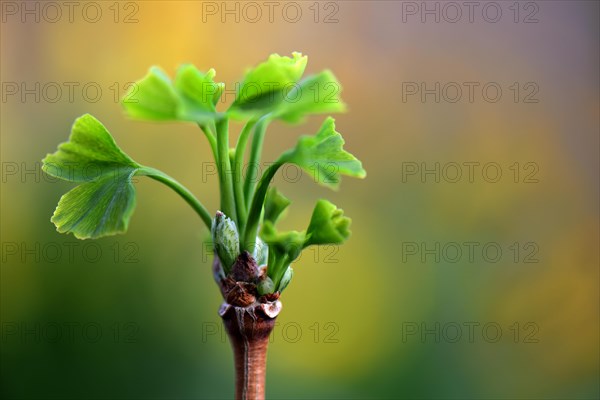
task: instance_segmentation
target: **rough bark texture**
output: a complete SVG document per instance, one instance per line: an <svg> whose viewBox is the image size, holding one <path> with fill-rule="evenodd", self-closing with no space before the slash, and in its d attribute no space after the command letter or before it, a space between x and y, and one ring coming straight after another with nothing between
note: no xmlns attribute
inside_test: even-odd
<svg viewBox="0 0 600 400"><path fill-rule="evenodd" d="M259 400L265 398L266 363L269 336L274 327L276 314L281 309L281 305L278 301L270 304L256 303L248 307L236 307L224 302L220 312L233 349L236 375L235 395L238 400Z"/></svg>

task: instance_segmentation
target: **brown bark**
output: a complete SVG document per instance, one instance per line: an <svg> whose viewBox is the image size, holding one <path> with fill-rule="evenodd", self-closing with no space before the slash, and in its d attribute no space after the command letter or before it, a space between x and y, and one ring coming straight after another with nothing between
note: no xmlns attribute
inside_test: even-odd
<svg viewBox="0 0 600 400"><path fill-rule="evenodd" d="M265 398L266 361L269 336L274 326L276 316L282 306L278 301L274 303L255 303L248 307L236 307L224 302L220 312L233 350L236 375L235 398L239 400L260 400Z"/></svg>
<svg viewBox="0 0 600 400"><path fill-rule="evenodd" d="M269 336L275 324L275 320L281 309L278 292L260 296L257 290L257 284L265 277L261 275L256 263L249 253L245 252L238 257L229 275L225 276L219 260L216 256L213 265L214 276L217 283L225 300L218 313L222 317L234 354L235 376L235 398L239 400L263 400L265 396L266 361Z"/></svg>

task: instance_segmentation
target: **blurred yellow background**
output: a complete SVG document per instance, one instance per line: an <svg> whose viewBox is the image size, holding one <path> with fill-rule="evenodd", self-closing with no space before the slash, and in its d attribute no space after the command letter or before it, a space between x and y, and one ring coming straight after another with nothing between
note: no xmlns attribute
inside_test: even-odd
<svg viewBox="0 0 600 400"><path fill-rule="evenodd" d="M1 38L2 265L1 270L1 391L4 398L231 398L233 391L233 359L217 314L220 296L212 278L202 222L180 198L156 182L139 178L137 207L127 234L89 242L58 234L49 220L60 196L73 186L41 175L40 160L67 139L73 119L89 111L106 125L120 146L136 161L163 170L189 187L214 212L218 201L216 177L209 173L210 151L200 130L192 124L136 122L125 118L117 99L154 64L173 74L178 65L189 61L202 70L213 68L230 89L247 68L275 53L287 55L296 50L309 56L307 74L331 68L341 82L349 113L333 116L349 150L365 163L367 180L344 179L339 192L327 191L293 169L276 177L277 186L294 201L283 226L303 230L317 198L328 197L353 219L353 236L345 246L307 251L295 265L295 277L282 298L284 304L269 352L267 391L269 398L491 398L599 398L599 153L599 5L590 1L474 2L471 10L461 2L342 1L336 2L217 2L182 1L2 2ZM316 116L300 127L274 123L267 134L263 161L270 162L304 133L314 133L325 116ZM234 139L242 126L232 127Z"/></svg>

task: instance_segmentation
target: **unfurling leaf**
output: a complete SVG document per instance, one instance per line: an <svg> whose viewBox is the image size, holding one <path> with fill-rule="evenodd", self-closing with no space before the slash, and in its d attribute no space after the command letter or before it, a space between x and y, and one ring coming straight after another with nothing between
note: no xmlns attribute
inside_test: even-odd
<svg viewBox="0 0 600 400"><path fill-rule="evenodd" d="M305 238L305 232L290 231L284 232L277 232L271 221L265 221L261 230L261 237L269 246L269 259L267 269L268 276L272 279L275 288L279 288L281 282L288 267L300 254L304 246Z"/></svg>
<svg viewBox="0 0 600 400"><path fill-rule="evenodd" d="M270 221L265 221L262 227L260 236L269 247L269 253L273 253L277 257L285 255L289 264L299 256L305 241L305 232L292 231L278 232Z"/></svg>
<svg viewBox="0 0 600 400"><path fill-rule="evenodd" d="M278 118L290 123L295 123L302 122L308 115L343 112L347 109L345 103L341 100L340 95L342 88L340 84L331 71L326 70L316 75L308 76L283 94L283 100L273 112L272 118Z"/></svg>
<svg viewBox="0 0 600 400"><path fill-rule="evenodd" d="M333 118L330 117L325 120L317 134L313 136L302 136L294 148L284 153L279 159L279 163L292 163L297 165L313 176L316 181L326 186L333 188L337 188L340 181L340 175L345 175L360 178L364 178L366 174L361 162L351 154L343 149L344 141L340 133L335 131L335 123Z"/></svg>
<svg viewBox="0 0 600 400"><path fill-rule="evenodd" d="M340 244L349 238L350 234L349 227L351 223L351 219L343 215L343 211L327 200L321 199L317 203L314 209L309 226L307 230L305 246L313 245L336 244Z"/></svg>
<svg viewBox="0 0 600 400"><path fill-rule="evenodd" d="M267 90L274 85L276 89L280 89L289 84L297 82L302 76L306 67L307 61L307 57L298 52L293 52L291 58L286 56L281 56L277 54L271 54L266 61L247 71L240 89L240 94L243 94L244 90L251 86L257 86L264 90ZM244 96L239 100L248 100L252 97Z"/></svg>
<svg viewBox="0 0 600 400"><path fill-rule="evenodd" d="M124 98L122 103L127 113L133 118L149 120L182 121L190 121L202 124L212 121L216 118L217 114L215 107L224 87L224 83L214 83L215 70L211 69L205 74L192 65L186 64L178 69L174 82L158 67L152 67L144 78L132 85L128 93Z"/></svg>
<svg viewBox="0 0 600 400"><path fill-rule="evenodd" d="M307 63L307 57L299 53L293 53L292 58L273 54L264 62L247 72L240 86L236 99L227 112L235 118L241 118L259 116L269 113L277 105L283 100L282 94L285 89L289 90L291 86L297 83L301 78Z"/></svg>
<svg viewBox="0 0 600 400"><path fill-rule="evenodd" d="M73 233L78 239L96 238L125 232L135 207L135 191L131 179L141 167L121 150L105 127L91 115L87 114L75 120L68 142L60 144L56 152L44 157L42 169L48 174L61 179L81 184L62 196L51 219L60 233Z"/></svg>
<svg viewBox="0 0 600 400"><path fill-rule="evenodd" d="M307 63L307 57L297 53L293 53L293 58L283 57L276 54L271 55L267 61L250 70L246 75L239 89L237 98L228 111L229 116L239 119L259 118L268 115L268 119L281 119L290 123L299 123L308 115L346 111L346 107L340 97L341 86L331 71L327 70L315 75L311 75L301 79Z"/></svg>
<svg viewBox="0 0 600 400"><path fill-rule="evenodd" d="M267 192L264 208L264 219L270 221L275 224L283 212L289 205L292 202L274 187L270 187Z"/></svg>

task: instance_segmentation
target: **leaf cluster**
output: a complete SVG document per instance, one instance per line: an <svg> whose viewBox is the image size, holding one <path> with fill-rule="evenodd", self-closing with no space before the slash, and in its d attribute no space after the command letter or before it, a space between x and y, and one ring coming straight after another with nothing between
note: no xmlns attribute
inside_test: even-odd
<svg viewBox="0 0 600 400"><path fill-rule="evenodd" d="M133 176L147 176L167 185L182 197L199 215L207 227L212 228L212 240L226 272L239 254L246 250L261 262L266 262L270 284L265 286L268 292L282 291L292 277L290 265L308 245L341 244L349 237L350 220L334 205L326 200L317 201L306 231L277 231L276 224L291 201L270 184L278 169L285 164L295 164L312 175L318 183L334 189L338 188L342 175L364 178L366 174L360 161L344 149L344 139L336 130L333 118L327 117L317 133L300 137L294 147L286 151L259 177L257 169L267 128L273 120L296 124L315 114L325 114L344 111L346 107L340 97L341 87L335 76L328 70L304 77L308 57L294 52L291 57L272 55L265 62L247 70L237 89L235 101L223 113L217 110L225 84L216 80L213 68L204 73L191 64L182 65L172 79L158 67L152 67L145 77L132 86L122 103L127 116L140 120L193 122L198 125L209 142L218 171L220 192L220 210L215 218L189 190L162 171L139 164L120 149L106 128L89 113L75 120L68 142L60 144L56 152L43 159L43 168L46 173L78 185L61 197L52 219L60 233L72 233L79 239L96 238L125 232L135 207L136 192L133 183ZM234 147L230 145L229 120L243 121L244 126ZM245 162L250 166L246 176L241 176Z"/></svg>

